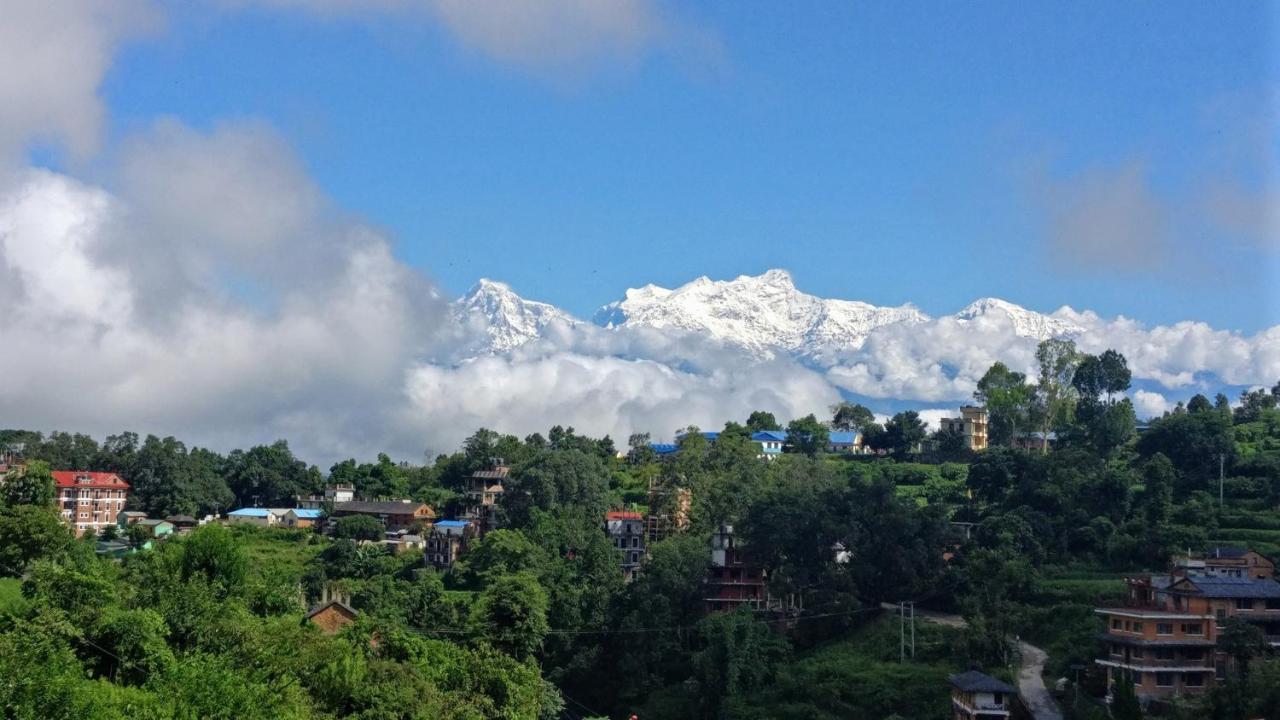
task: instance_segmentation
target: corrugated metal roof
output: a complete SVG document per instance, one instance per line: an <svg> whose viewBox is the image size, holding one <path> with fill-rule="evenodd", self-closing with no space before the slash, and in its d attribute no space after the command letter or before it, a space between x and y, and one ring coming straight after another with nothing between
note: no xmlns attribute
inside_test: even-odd
<svg viewBox="0 0 1280 720"><path fill-rule="evenodd" d="M956 687L965 692L995 692L1013 694L1017 693L1010 685L996 678L977 671L967 671L967 672L951 675L950 680Z"/></svg>
<svg viewBox="0 0 1280 720"><path fill-rule="evenodd" d="M1199 594L1213 598L1272 599L1280 598L1280 583L1270 579L1259 579L1239 577L1194 576L1186 578L1169 588L1169 592L1176 594ZM1194 587L1194 590L1187 588L1188 583Z"/></svg>
<svg viewBox="0 0 1280 720"><path fill-rule="evenodd" d="M291 510L299 519L320 519L324 512L320 509L299 508L295 508Z"/></svg>
<svg viewBox="0 0 1280 720"><path fill-rule="evenodd" d="M751 440L759 442L769 441L778 442L785 442L788 434L784 431L772 430L756 431L751 436Z"/></svg>
<svg viewBox="0 0 1280 720"><path fill-rule="evenodd" d="M433 523L434 527L447 528L463 528L471 524L470 521L458 520L440 520Z"/></svg>
<svg viewBox="0 0 1280 720"><path fill-rule="evenodd" d="M270 509L262 508L242 508L228 513L229 516L244 517L259 517L263 518L268 517L271 513Z"/></svg>
<svg viewBox="0 0 1280 720"><path fill-rule="evenodd" d="M833 431L829 433L829 442L833 444L854 444L859 436L859 432L847 431Z"/></svg>

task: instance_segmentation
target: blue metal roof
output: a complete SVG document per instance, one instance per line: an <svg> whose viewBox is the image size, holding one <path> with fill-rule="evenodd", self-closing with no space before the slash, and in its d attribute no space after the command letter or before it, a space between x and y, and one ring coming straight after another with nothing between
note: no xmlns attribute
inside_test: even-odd
<svg viewBox="0 0 1280 720"><path fill-rule="evenodd" d="M470 521L458 520L441 520L434 523L434 527L449 528L464 528L472 523Z"/></svg>
<svg viewBox="0 0 1280 720"><path fill-rule="evenodd" d="M757 431L751 435L751 440L759 442L764 442L768 441L775 442L785 442L788 434L784 431L767 430L765 431Z"/></svg>
<svg viewBox="0 0 1280 720"><path fill-rule="evenodd" d="M671 454L677 452L679 448L677 445L668 443L651 443L650 446L654 451L656 453L660 455L667 454Z"/></svg>
<svg viewBox="0 0 1280 720"><path fill-rule="evenodd" d="M859 433L851 431L834 431L829 433L829 442L832 444L847 444L851 445L856 443Z"/></svg>
<svg viewBox="0 0 1280 720"><path fill-rule="evenodd" d="M320 519L324 512L320 509L314 509L294 508L293 511L296 516L301 519Z"/></svg>
<svg viewBox="0 0 1280 720"><path fill-rule="evenodd" d="M229 513L230 516L245 517L259 517L264 518L270 516L270 510L263 508L241 508Z"/></svg>

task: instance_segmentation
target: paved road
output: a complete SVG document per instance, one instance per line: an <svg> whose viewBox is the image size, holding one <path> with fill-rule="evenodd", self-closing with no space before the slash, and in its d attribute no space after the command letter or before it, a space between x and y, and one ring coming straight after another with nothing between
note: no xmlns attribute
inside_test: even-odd
<svg viewBox="0 0 1280 720"><path fill-rule="evenodd" d="M1018 689L1023 701L1036 720L1063 720L1063 716L1056 702L1044 684L1042 674L1048 653L1039 648L1019 640L1021 662L1018 675ZM916 609L917 618L957 628L964 628L966 623L962 616L952 614ZM897 604L883 603L882 608L896 613L898 609Z"/></svg>
<svg viewBox="0 0 1280 720"><path fill-rule="evenodd" d="M1056 702L1044 684L1042 675L1047 656L1046 652L1023 641L1019 641L1021 660L1018 676L1019 693L1028 709L1036 720L1062 720L1063 716Z"/></svg>

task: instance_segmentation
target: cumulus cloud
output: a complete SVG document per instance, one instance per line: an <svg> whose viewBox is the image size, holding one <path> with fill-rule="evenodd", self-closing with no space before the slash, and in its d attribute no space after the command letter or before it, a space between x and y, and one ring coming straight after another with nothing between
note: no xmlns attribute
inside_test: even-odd
<svg viewBox="0 0 1280 720"><path fill-rule="evenodd" d="M105 110L97 88L111 64L115 49L126 40L155 26L157 18L149 0L12 0L4 4L0 33L0 161L14 162L14 157L32 140L67 147L76 157L85 157L97 149Z"/></svg>
<svg viewBox="0 0 1280 720"><path fill-rule="evenodd" d="M657 48L715 58L720 48L715 36L664 11L652 0L497 0L482 2L470 0L219 0L229 7L260 6L304 11L325 18L393 17L436 21L461 43L499 62L538 71L580 69L586 63L616 61L633 62L648 50Z"/></svg>
<svg viewBox="0 0 1280 720"><path fill-rule="evenodd" d="M1138 389L1133 395L1136 415L1140 418L1148 418L1160 416L1171 408L1170 403L1161 393Z"/></svg>

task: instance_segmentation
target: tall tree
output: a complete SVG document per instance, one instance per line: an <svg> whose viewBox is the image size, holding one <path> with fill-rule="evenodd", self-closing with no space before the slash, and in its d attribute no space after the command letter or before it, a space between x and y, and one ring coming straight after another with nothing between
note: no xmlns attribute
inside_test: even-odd
<svg viewBox="0 0 1280 720"><path fill-rule="evenodd" d="M844 431L860 431L875 420L874 413L868 408L860 404L844 401L832 406L833 418L831 424L832 429Z"/></svg>
<svg viewBox="0 0 1280 720"><path fill-rule="evenodd" d="M7 477L0 477L0 492L3 496L4 503L10 506L21 505L29 505L43 507L53 506L56 495L55 485L48 463L37 460L28 463L24 470L12 470Z"/></svg>
<svg viewBox="0 0 1280 720"><path fill-rule="evenodd" d="M1039 374L1035 395L1035 413L1043 437L1042 452L1048 452L1048 435L1059 422L1069 417L1077 394L1071 383L1080 357L1073 341L1051 338L1043 341L1037 346L1036 356Z"/></svg>
<svg viewBox="0 0 1280 720"><path fill-rule="evenodd" d="M927 428L917 412L908 410L896 414L885 424L885 433L889 448L897 455L901 456L914 451L927 436Z"/></svg>
<svg viewBox="0 0 1280 720"><path fill-rule="evenodd" d="M753 432L768 430L780 430L781 426L778 422L773 414L769 412L757 410L752 412L746 421L746 425L749 430Z"/></svg>
<svg viewBox="0 0 1280 720"><path fill-rule="evenodd" d="M974 395L975 400L988 408L991 440L993 444L1012 445L1020 429L1028 424L1032 389L1026 382L1026 375L1011 370L1001 362L995 362L978 382Z"/></svg>
<svg viewBox="0 0 1280 720"><path fill-rule="evenodd" d="M525 659L534 655L542 646L549 628L547 621L548 598L546 592L531 573L517 573L496 578L478 595L471 619L471 631L474 636L519 659Z"/></svg>
<svg viewBox="0 0 1280 720"><path fill-rule="evenodd" d="M784 452L800 453L813 457L825 450L829 441L829 430L811 413L810 415L792 420L787 427L787 439L784 445Z"/></svg>

